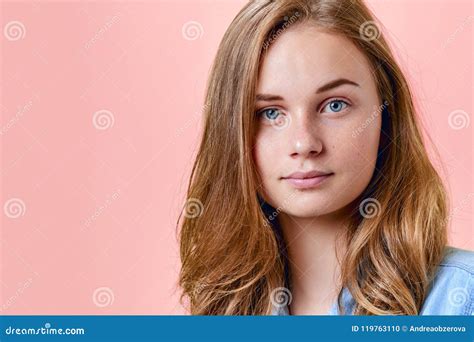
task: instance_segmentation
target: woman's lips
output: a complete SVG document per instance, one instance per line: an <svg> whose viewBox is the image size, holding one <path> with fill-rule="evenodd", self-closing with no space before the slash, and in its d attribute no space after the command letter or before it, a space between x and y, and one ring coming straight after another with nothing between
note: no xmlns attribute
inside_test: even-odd
<svg viewBox="0 0 474 342"><path fill-rule="evenodd" d="M332 173L330 174L323 175L307 178L290 178L292 177L283 178L283 180L287 181L296 188L299 189L304 189L313 188L317 186L323 182L332 175Z"/></svg>

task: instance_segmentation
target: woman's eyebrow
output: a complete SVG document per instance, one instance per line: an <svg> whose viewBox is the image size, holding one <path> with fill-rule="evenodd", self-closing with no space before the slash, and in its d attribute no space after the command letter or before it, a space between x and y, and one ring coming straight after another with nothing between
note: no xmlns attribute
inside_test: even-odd
<svg viewBox="0 0 474 342"><path fill-rule="evenodd" d="M321 93L340 86L345 84L354 85L352 86L360 87L361 86L357 83L353 81L344 78L341 78L331 81L317 89L316 93Z"/></svg>
<svg viewBox="0 0 474 342"><path fill-rule="evenodd" d="M322 93L346 84L358 87L360 87L361 86L357 83L348 79L343 78L339 78L339 79L334 80L327 83L316 90L316 94ZM256 97L256 101L266 101L283 100L285 99L281 96L277 95L265 94L257 94Z"/></svg>

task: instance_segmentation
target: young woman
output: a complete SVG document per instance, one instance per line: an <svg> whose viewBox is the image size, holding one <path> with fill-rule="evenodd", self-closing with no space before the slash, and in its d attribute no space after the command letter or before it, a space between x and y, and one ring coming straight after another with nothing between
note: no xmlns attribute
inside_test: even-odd
<svg viewBox="0 0 474 342"><path fill-rule="evenodd" d="M182 265L179 282L190 305L190 313L199 315L330 314L382 315L389 314L415 315L419 314L468 315L473 311L474 253L447 246L447 201L444 186L428 158L417 122L412 97L406 81L372 15L363 2L352 0L263 0L249 2L239 13L226 32L217 53L207 87L204 132L189 184L187 208L179 221Z"/></svg>

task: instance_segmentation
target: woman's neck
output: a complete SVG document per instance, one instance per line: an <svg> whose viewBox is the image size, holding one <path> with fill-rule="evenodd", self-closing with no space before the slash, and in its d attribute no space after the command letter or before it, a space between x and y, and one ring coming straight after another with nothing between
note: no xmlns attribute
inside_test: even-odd
<svg viewBox="0 0 474 342"><path fill-rule="evenodd" d="M289 307L292 314L326 314L336 299L340 288L340 261L345 251L344 234L347 230L347 216L339 215L326 216L313 218L300 218L281 213L279 219L286 244L288 254L291 277L290 290L292 294L292 302Z"/></svg>

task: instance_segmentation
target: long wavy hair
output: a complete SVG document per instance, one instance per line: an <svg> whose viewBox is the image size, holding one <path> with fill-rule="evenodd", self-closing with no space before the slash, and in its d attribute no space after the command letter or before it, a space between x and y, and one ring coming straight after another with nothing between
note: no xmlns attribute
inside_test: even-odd
<svg viewBox="0 0 474 342"><path fill-rule="evenodd" d="M371 12L361 0L255 0L248 2L231 23L220 44L211 70L206 89L202 138L188 185L186 204L178 220L181 266L179 285L182 289L181 302L186 299L191 315L264 315L272 312L272 292L279 287L288 286L288 262L278 220L270 221L266 215L267 204L262 202L259 192L261 186L252 153L256 134L255 95L260 67L269 45L290 26L310 22L332 33L345 36L360 49L370 63L380 98L386 101L382 116L381 138L376 166L372 179L358 201L369 198L377 202L379 215L362 215L358 209L352 212L346 238L347 248L341 263L341 287L338 297L339 310L343 313L342 290L346 286L355 300L354 314L369 315L401 314L418 315L425 299L436 267L442 259L447 240L446 232L447 202L446 192L441 180L431 163L426 150L408 84Z"/></svg>

